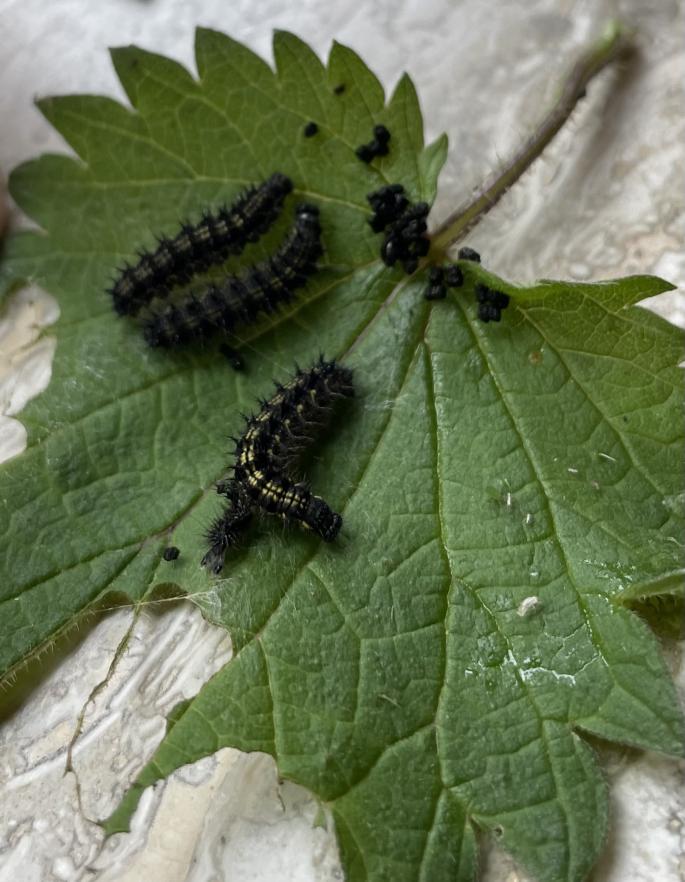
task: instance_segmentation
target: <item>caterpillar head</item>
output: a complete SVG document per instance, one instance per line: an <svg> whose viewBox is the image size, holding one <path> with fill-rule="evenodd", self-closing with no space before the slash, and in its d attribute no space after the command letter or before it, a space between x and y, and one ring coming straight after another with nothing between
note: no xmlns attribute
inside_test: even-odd
<svg viewBox="0 0 685 882"><path fill-rule="evenodd" d="M311 495L303 520L305 524L322 538L325 542L332 542L337 536L342 524L342 517L331 509L325 501L319 497Z"/></svg>

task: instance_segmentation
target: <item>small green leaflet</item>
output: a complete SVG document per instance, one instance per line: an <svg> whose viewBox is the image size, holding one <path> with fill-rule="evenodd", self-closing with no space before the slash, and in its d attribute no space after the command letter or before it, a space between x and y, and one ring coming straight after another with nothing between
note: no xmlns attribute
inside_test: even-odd
<svg viewBox="0 0 685 882"><path fill-rule="evenodd" d="M608 795L585 734L683 756L683 720L656 639L626 603L643 595L675 592L682 583L683 481L679 331L634 304L672 286L656 278L638 277L591 285L549 282L521 289L469 264L464 289L432 305L422 298L426 274L408 280L381 264L365 195L385 183L402 182L412 198L433 201L447 139L423 147L421 111L411 81L403 76L387 105L379 82L353 52L335 44L326 67L292 34L275 35L276 73L244 47L214 31L197 30L198 81L174 61L133 48L115 50L112 58L134 110L103 97L75 96L43 100L39 107L79 156L43 156L13 172L11 194L43 231L17 234L8 245L1 281L34 278L58 297L61 309L52 382L22 415L30 435L27 451L0 469L2 553L0 665L8 676L86 613L118 597L134 603L170 591L187 593L234 640L235 658L173 715L163 742L105 827L125 831L143 787L226 745L272 753L282 775L308 787L332 808L348 880L472 880L476 872L475 827L490 830L542 882L585 879L606 836ZM233 374L214 349L165 353L147 350L134 324L114 317L105 290L116 266L206 205L216 206L277 169L294 178L297 196L320 206L326 265L288 313L251 331L242 343L250 364L247 375ZM219 506L212 487L227 466L227 440L254 399L321 351L353 366L359 395L347 419L318 447L308 472L313 484L344 516L343 533L333 546L264 521L215 581L199 568L205 527ZM475 319L474 284L487 281L513 297L500 325L484 325ZM379 121L393 132L390 155L365 167L353 154ZM287 216L246 257L266 256L290 222ZM173 569L160 558L171 541L183 550ZM302 136L310 119L320 126L316 138Z"/></svg>

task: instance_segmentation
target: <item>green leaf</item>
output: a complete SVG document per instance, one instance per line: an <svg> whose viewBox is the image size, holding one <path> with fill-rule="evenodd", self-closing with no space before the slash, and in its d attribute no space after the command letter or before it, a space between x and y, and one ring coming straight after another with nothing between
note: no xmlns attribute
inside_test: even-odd
<svg viewBox="0 0 685 882"><path fill-rule="evenodd" d="M186 592L211 620L231 631L236 657L171 716L164 740L105 827L109 833L126 829L143 787L226 745L273 754L281 774L310 788L332 809L348 880L470 880L476 873L475 827L488 830L543 882L585 878L603 842L608 817L605 786L583 732L676 755L683 754L682 717L655 637L626 604L637 597L674 591L683 582L680 332L634 304L671 286L648 276L590 285L548 282L522 289L464 261L465 288L441 302L424 301L425 273L408 280L381 265L364 195L384 183L401 181L414 199L433 200L447 141L423 147L422 120L413 85L403 76L387 105L378 81L354 52L335 44L325 68L307 46L289 33L275 36L276 73L244 47L215 31L197 31L198 80L171 60L131 47L113 51L114 64L134 110L95 96L43 100L39 107L79 156L43 156L14 171L12 196L44 230L15 236L9 244L1 279L34 278L59 297L58 343L50 389L27 407L28 450L0 470L3 533L0 664L10 674L86 613L115 596L135 603L162 591ZM114 268L206 205L217 205L277 169L293 177L297 194L320 205L326 264L290 311L244 335L249 373L234 374L212 348L164 354L146 348L134 324L114 317L105 290ZM226 441L256 397L321 351L353 365L359 396L333 434L319 446L309 472L313 485L345 516L341 538L332 546L265 520L215 581L199 568L205 527L218 507L212 485L227 468ZM473 289L480 280L510 293L513 302L497 327L476 321ZM393 133L391 154L368 168L353 153L381 120ZM245 259L266 255L288 224L287 216ZM161 561L162 549L171 541L183 551L174 565ZM320 126L316 138L302 137L309 119Z"/></svg>

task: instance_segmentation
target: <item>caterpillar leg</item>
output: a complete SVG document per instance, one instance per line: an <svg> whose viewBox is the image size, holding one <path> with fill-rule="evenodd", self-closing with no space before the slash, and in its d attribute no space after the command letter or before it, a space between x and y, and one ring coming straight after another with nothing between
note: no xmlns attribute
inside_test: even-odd
<svg viewBox="0 0 685 882"><path fill-rule="evenodd" d="M209 543L209 549L203 557L201 564L217 576L223 568L226 552L237 544L241 534L248 526L252 517L252 506L247 498L235 487L235 491L230 494L229 501L222 514L217 517L211 524L206 534L206 538Z"/></svg>

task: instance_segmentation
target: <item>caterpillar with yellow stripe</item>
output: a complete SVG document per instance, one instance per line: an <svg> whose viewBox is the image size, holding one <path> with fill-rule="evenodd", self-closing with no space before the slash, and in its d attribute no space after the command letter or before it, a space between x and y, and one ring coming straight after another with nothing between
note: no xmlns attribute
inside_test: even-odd
<svg viewBox="0 0 685 882"><path fill-rule="evenodd" d="M256 511L279 515L290 521L296 521L328 542L335 540L342 525L342 517L332 509L324 499L312 493L306 482L296 480L293 476L293 469L304 450L330 420L333 408L338 400L353 397L354 391L351 370L335 361L327 361L322 357L308 370L299 370L286 385L277 384L276 392L268 401L264 401L259 412L247 419L245 431L236 441L233 477L217 484L217 491L227 499L225 510L213 522L206 533L209 549L202 559L202 565L215 574L221 573L226 552L237 543Z"/></svg>

